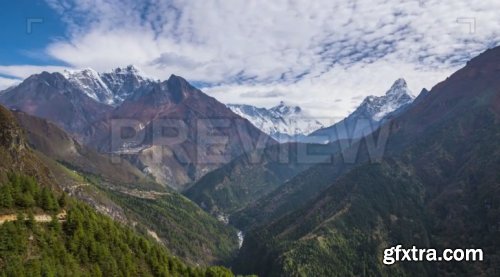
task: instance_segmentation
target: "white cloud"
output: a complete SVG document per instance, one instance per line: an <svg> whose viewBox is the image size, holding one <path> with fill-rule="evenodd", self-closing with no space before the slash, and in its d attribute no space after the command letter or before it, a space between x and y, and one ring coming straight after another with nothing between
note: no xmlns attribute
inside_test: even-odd
<svg viewBox="0 0 500 277"><path fill-rule="evenodd" d="M133 63L152 76L163 79L173 72L190 80L213 84L206 91L225 102L240 102L268 106L278 103L283 93L288 101L297 103L319 116L341 117L354 107L339 104L335 99L344 99L341 103L349 103L353 96L383 93L396 78L404 77L416 94L423 87L430 87L457 69L468 59L489 47L497 45L500 39L499 1L433 0L401 0L397 1L373 0L342 1L338 0L309 1L305 0L248 1L244 0L220 1L174 0L170 1L152 0L143 1L123 0L45 0L59 12L68 25L71 39L54 43L46 48L49 54L75 67L91 67L102 70ZM247 97L253 93L277 97Z"/></svg>
<svg viewBox="0 0 500 277"><path fill-rule="evenodd" d="M0 65L0 74L9 76L20 79L25 79L31 75L39 73L43 71L54 72L61 72L66 69L70 69L69 67L57 66L43 66L21 65L14 65L8 66Z"/></svg>
<svg viewBox="0 0 500 277"><path fill-rule="evenodd" d="M423 87L430 88L447 77L450 70L432 69L425 71L413 71L413 64L403 63L397 63L389 59L389 61L381 60L377 63L365 64L355 64L348 68L335 67L323 75L313 78L305 78L300 81L290 84L275 82L267 84L253 84L249 85L225 84L205 89L205 91L224 102L245 104L250 99L244 96L254 93L258 98L251 99L255 105L269 107L277 104L280 100L284 99L288 102L299 105L308 111L312 111L315 116L321 117L325 123L331 121L335 122L341 119L361 103L364 97L368 95L382 95L387 91L395 80L401 77L404 72L411 90L417 95ZM259 96L268 92L285 94L285 97L281 96L268 98ZM358 101L351 101L352 97ZM459 68L455 67L451 71Z"/></svg>
<svg viewBox="0 0 500 277"><path fill-rule="evenodd" d="M1 91L10 87L20 82L20 80L19 79L15 79L7 78L0 77L0 91Z"/></svg>

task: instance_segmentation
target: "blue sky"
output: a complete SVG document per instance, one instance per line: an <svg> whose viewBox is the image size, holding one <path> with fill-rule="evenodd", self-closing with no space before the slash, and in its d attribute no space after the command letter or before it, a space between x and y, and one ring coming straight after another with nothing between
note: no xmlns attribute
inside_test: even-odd
<svg viewBox="0 0 500 277"><path fill-rule="evenodd" d="M145 75L164 80L171 74L180 75L200 86L204 91L226 103L242 103L270 107L285 99L291 104L298 104L315 116L329 118L334 121L346 115L367 95L381 95L400 77L404 77L415 94L424 87L430 88L463 65L469 59L490 47L497 46L500 41L500 2L496 0L475 1L461 0L319 0L315 1L303 0L234 0L228 1L206 0L19 0L3 1L0 19L3 27L0 38L2 49L0 56L0 88L5 88L32 74L45 70L50 71L75 70L88 67L101 71L133 64L142 69ZM27 25L30 20L34 22L29 35Z"/></svg>
<svg viewBox="0 0 500 277"><path fill-rule="evenodd" d="M0 65L16 65L20 64L37 65L45 65L50 64L63 65L64 63L44 54L44 50L47 45L57 40L65 39L65 24L59 19L59 15L43 0L18 0L14 1L3 1L0 13L0 24L2 28L0 39L0 45L2 45L2 51L0 51ZM28 26L31 21L31 28Z"/></svg>

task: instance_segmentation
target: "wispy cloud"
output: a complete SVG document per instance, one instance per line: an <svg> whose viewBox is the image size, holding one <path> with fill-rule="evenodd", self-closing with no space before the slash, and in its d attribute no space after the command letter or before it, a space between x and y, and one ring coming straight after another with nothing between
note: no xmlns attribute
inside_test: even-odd
<svg viewBox="0 0 500 277"><path fill-rule="evenodd" d="M353 106L336 107L334 99L344 99L347 104L353 96L384 93L396 78L405 77L414 91L431 86L464 64L466 60L500 41L500 21L496 12L500 9L500 2L492 0L477 2L463 0L449 1L428 0L424 1L413 0L300 1L284 0L270 1L258 0L254 1L176 0L169 1L153 0L142 1L124 0L46 0L62 17L68 25L71 40L53 43L46 48L50 55L75 67L92 67L98 70L107 70L113 67L133 63L139 66L148 74L163 79L173 72L191 80L211 84L207 90L225 102L243 102L242 96L247 96L256 91L260 93L278 92L321 115L342 116ZM267 106L275 104L274 97L251 98L245 97L244 101Z"/></svg>
<svg viewBox="0 0 500 277"><path fill-rule="evenodd" d="M285 92L277 91L249 91L241 94L241 97L250 98L282 98L286 97L286 93Z"/></svg>

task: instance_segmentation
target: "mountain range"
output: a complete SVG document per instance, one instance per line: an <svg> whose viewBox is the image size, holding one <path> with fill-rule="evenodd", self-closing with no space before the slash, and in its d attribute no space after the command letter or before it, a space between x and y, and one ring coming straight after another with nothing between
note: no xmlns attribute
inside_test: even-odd
<svg viewBox="0 0 500 277"><path fill-rule="evenodd" d="M93 276L106 275L201 276L235 276L230 270L217 265L227 265L235 274L256 274L263 276L497 276L500 271L500 104L500 46L486 51L430 90L424 90L415 98L403 79L398 79L384 95L368 97L345 119L329 127L306 117L303 109L281 103L270 110L246 105L224 105L175 75L164 81L150 79L133 66L100 73L88 69L73 72L36 74L0 94L0 113L0 270L10 275L75 275L78 271ZM382 263L384 249L397 245L422 248L482 249L485 254L482 262L400 262L388 267Z"/></svg>
<svg viewBox="0 0 500 277"><path fill-rule="evenodd" d="M250 121L255 126L278 141L281 142L296 141L325 126L323 124L306 113L298 106L291 106L282 101L278 105L269 109L256 107L251 105L245 105L231 104L227 105L233 112Z"/></svg>
<svg viewBox="0 0 500 277"><path fill-rule="evenodd" d="M259 158L258 162L253 162L246 156L240 157L206 175L192 185L184 194L197 203L208 212L220 216L231 216L234 224L243 229L248 229L255 222L263 223L266 217L272 218L280 216L294 206L299 206L304 203L322 190L333 176L350 165L338 165L327 172L323 179L308 185L307 189L301 187L296 189L291 186L281 186L287 182L292 182L297 175L313 166L324 167L328 158L317 159L313 154L330 155L344 151L351 145L359 145L356 141L360 139L362 135L371 133L374 129L410 106L414 98L408 88L405 80L398 78L384 96L368 96L357 109L344 120L330 127L317 130L309 136L295 136L294 140L299 142L282 144L251 153L247 156L254 156ZM247 105L229 106L237 113L248 118L252 122L258 122L256 126L273 126L273 119L277 118L278 125L285 121L278 111L285 110L287 115L292 110L300 114L302 110L298 107L290 107L281 103L270 111ZM356 127L356 136L345 133L338 140L336 134L337 130L343 130L339 126L351 131ZM268 211L267 204L273 208L273 215ZM271 134L270 130L276 130L271 127L266 130ZM288 198L282 197L285 190Z"/></svg>
<svg viewBox="0 0 500 277"><path fill-rule="evenodd" d="M49 120L68 132L83 144L104 153L123 157L146 174L152 176L158 183L180 190L203 175L249 150L275 142L247 121L235 114L223 104L192 86L183 78L173 75L166 81L157 81L141 76L139 70L132 66L116 69L109 73L98 73L89 69L61 74L45 72L31 76L17 86L6 91L0 95L0 102L10 108ZM223 137L224 143L216 139Z"/></svg>
<svg viewBox="0 0 500 277"><path fill-rule="evenodd" d="M394 82L388 91L383 96L368 96L362 102L352 113L342 120L330 126L326 126L303 111L302 107L286 105L282 100L280 104L269 109L256 107L251 105L230 104L226 105L235 113L247 119L255 126L281 143L290 142L317 143L326 143L344 139L358 139L374 131L387 120L404 110L408 105L412 103L415 97L408 87L406 81L401 78Z"/></svg>

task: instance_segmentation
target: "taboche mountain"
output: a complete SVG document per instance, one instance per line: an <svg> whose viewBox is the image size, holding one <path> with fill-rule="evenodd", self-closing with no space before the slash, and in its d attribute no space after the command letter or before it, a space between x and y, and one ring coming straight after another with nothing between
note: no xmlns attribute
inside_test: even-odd
<svg viewBox="0 0 500 277"><path fill-rule="evenodd" d="M273 143L274 141L247 121L234 113L223 104L192 86L183 78L173 75L167 80L162 82L143 77L136 68L130 66L122 69L116 69L109 73L98 73L89 69L80 72L52 73L45 72L31 76L17 86L9 89L0 95L0 102L10 108L19 110L35 116L50 120L77 138L79 142L105 153L118 153L125 157L135 166L162 184L180 190L203 175L247 151ZM216 139L209 136L227 136L227 143L211 142Z"/></svg>
<svg viewBox="0 0 500 277"><path fill-rule="evenodd" d="M392 275L405 276L496 276L500 271L500 221L500 148L498 143L500 136L500 48L493 48L473 59L463 68L436 86L429 92L424 91L411 106L387 122L372 135L379 137L384 131L389 131L385 155L381 158L371 160L365 137L354 148L359 147L356 162L346 165L340 154L334 155L334 164L313 166L258 201L243 214L259 223L250 226L238 258L234 264L235 271L256 273L260 276L388 276ZM383 249L398 244L411 249L412 244L420 248L482 248L486 261L470 263L398 263L392 266L382 265ZM239 224L249 224L240 220Z"/></svg>
<svg viewBox="0 0 500 277"><path fill-rule="evenodd" d="M44 145L45 138L38 137L41 128L30 130L30 138L26 138L27 132L22 129L14 115L0 105L0 261L0 274L8 276L101 276L106 275L125 276L130 274L145 276L233 276L229 270L219 267L209 267L189 266L171 254L160 242L156 242L145 230L143 235L123 225L124 221L113 215L111 201L106 194L98 195L92 194L97 191L90 182L78 177L77 171L72 171L41 153L31 148L30 142L36 142L40 149L51 149L47 154L72 160L76 157L76 164L84 164L90 159L97 161L99 157L92 154L88 156L84 153L76 154L72 150L67 155ZM32 127L41 122L42 127L47 127L52 135L46 139L50 141L60 135L58 142L63 142L63 146L70 146L71 144L63 132L40 119L35 119L28 125ZM191 216L201 216L199 209L192 211L185 209L183 221L187 219L185 215L192 212ZM80 194L70 188L74 185L85 187ZM27 115L19 115L25 124L32 120ZM116 219L116 221L102 214L105 213ZM136 222L133 226L139 227L142 223ZM175 218L170 218L171 223L175 223ZM185 245L185 250L193 246ZM68 149L62 146L61 152ZM197 264L203 259L196 259ZM74 147L80 148L75 142ZM94 207L84 204L81 200ZM193 236L188 241L193 242Z"/></svg>

